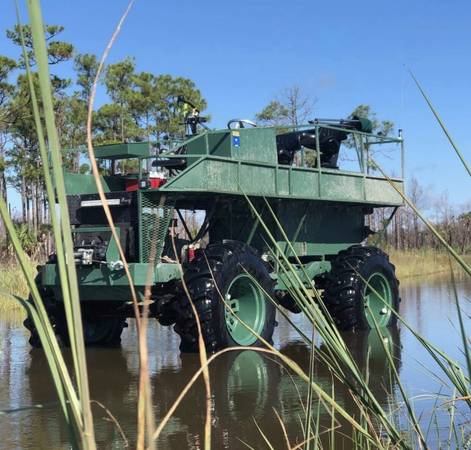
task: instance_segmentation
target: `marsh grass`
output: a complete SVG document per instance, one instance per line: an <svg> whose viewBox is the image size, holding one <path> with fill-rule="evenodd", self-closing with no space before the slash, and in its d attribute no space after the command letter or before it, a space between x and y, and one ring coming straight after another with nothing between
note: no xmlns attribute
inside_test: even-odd
<svg viewBox="0 0 471 450"><path fill-rule="evenodd" d="M434 276L449 276L449 255L444 251L439 251L431 249L422 249L406 251L399 251L392 248L386 248L385 251L389 254L391 262L396 266L396 273L402 284L404 282L416 281L419 279L429 279ZM462 258L469 263L471 260L471 256L465 255Z"/></svg>
<svg viewBox="0 0 471 450"><path fill-rule="evenodd" d="M27 298L29 294L29 288L25 277L19 265L15 262L8 262L0 265L0 314L4 317L10 314L19 314L24 313L23 307L14 299L10 295L6 295L5 292L18 296L22 298ZM35 265L32 261L31 266L34 267Z"/></svg>

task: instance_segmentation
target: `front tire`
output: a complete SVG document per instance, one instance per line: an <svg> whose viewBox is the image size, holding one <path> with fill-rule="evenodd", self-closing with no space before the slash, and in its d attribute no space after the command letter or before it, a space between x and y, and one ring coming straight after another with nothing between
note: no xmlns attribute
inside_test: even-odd
<svg viewBox="0 0 471 450"><path fill-rule="evenodd" d="M399 294L399 282L395 275L395 266L390 263L388 255L376 247L366 246L354 246L340 252L332 262L331 272L327 275L323 300L337 326L341 330L370 329L375 327L375 322L380 328L397 324L397 318L393 311L398 311L400 299Z"/></svg>
<svg viewBox="0 0 471 450"><path fill-rule="evenodd" d="M235 315L248 325L265 340L271 343L275 324L275 307L263 291L273 298L274 283L264 263L252 248L242 243L234 241L224 241L223 243L211 244L204 250L197 251L195 258L187 267L184 277L185 282L200 320L203 336L207 350L211 352L230 346L260 346L264 343L242 324L230 311L226 304L234 311ZM181 337L180 350L186 352L198 352L198 331L192 308L185 293L182 293L179 303L180 311L175 330Z"/></svg>

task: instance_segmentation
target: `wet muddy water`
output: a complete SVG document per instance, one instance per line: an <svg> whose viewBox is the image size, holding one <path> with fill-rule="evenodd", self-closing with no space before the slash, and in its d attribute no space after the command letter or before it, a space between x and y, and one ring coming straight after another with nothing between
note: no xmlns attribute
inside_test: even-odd
<svg viewBox="0 0 471 450"><path fill-rule="evenodd" d="M224 354L211 365L213 449L246 449L241 440L258 449L268 448L257 429L257 424L277 448L287 448L275 411L282 417L292 444L302 439L303 406L307 390L305 384L271 357L251 351ZM0 415L0 449L67 449L68 434L58 404L43 351L29 349L26 333L18 320L0 318L0 410L8 410L8 414ZM92 398L106 406L118 420L131 448L135 447L136 399L138 380L138 361L135 326L132 322L123 334L122 347L113 349L88 349L88 360ZM457 318L451 287L448 281L438 279L419 283L409 282L401 291L401 313L417 331L452 356L463 361ZM173 330L152 321L149 333L150 363L156 419L162 418L199 365L198 355L178 353L179 340ZM412 335L403 326L389 331L388 338L402 381L424 423L428 420L435 401L435 393L446 390L428 370L439 371ZM158 442L158 449L202 449L205 402L204 386L199 382L190 391L164 430ZM392 405L399 389L390 379L388 365L381 345L374 332L345 334L345 340L360 366L369 373L371 387L382 405ZM280 319L274 338L276 347L292 358L307 371L309 362L309 351L288 323ZM120 449L126 446L116 426L106 418L106 413L95 403L96 436L100 449ZM333 381L329 372L318 362L315 367L315 380L330 392L333 386L336 400L349 411L354 410L345 387ZM471 281L458 281L458 292L464 310L467 330L471 333L469 319L471 312ZM350 443L342 435L350 433L346 424L341 425L335 437L338 448L350 448ZM321 410L319 420L321 428L330 426L330 417ZM437 418L437 425L445 431L449 418L445 413ZM309 330L301 316L293 316L298 324ZM436 436L429 436L432 447L438 445ZM458 410L458 421L470 420L461 416ZM326 433L323 437L328 448L328 438Z"/></svg>

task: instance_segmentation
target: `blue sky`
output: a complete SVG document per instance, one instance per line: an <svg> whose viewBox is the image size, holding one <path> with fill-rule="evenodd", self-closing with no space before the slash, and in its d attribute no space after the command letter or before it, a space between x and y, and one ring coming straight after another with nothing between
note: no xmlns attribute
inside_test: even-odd
<svg viewBox="0 0 471 450"><path fill-rule="evenodd" d="M422 83L467 159L471 161L468 136L471 126L470 48L471 44L471 2L463 0L367 1L357 2L338 0L334 2L260 0L232 2L183 0L170 2L137 0L108 61L115 62L129 55L135 58L138 70L184 76L194 79L207 99L214 126L222 127L232 117L251 117L282 89L295 83L318 101L313 116L339 118L345 116L360 103L371 105L380 118L392 119L398 128L403 128L406 141L406 176L415 175L428 191L438 193L446 190L452 202L457 205L471 202L470 180L414 85L406 68L411 68ZM61 39L72 42L78 52L101 53L127 3L121 0L92 2L87 0L78 2L50 0L42 2L45 22L66 26ZM0 54L16 56L18 51L10 46L3 34L15 21L13 0L0 0ZM71 64L65 64L61 69L63 76L71 73ZM103 91L98 98L99 102L105 100Z"/></svg>

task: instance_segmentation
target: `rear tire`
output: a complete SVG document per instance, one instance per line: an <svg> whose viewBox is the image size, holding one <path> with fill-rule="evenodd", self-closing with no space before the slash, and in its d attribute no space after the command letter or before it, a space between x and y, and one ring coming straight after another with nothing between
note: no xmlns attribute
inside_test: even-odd
<svg viewBox="0 0 471 450"><path fill-rule="evenodd" d="M45 288L41 284L41 276L39 272L34 280L38 290L41 296L42 300L50 318L52 325L54 329L54 318L50 315L49 311L52 307L52 301L51 292ZM40 340L39 333L31 317L28 315L24 321L23 326L29 331L30 335L28 341L32 348L43 348ZM28 298L28 302L32 305L34 305L33 298L31 293Z"/></svg>
<svg viewBox="0 0 471 450"><path fill-rule="evenodd" d="M29 316L23 321L23 326L29 331L30 335L28 341L32 348L42 348L42 346L36 326L35 326L33 321Z"/></svg>
<svg viewBox="0 0 471 450"><path fill-rule="evenodd" d="M323 299L326 306L339 329L344 330L367 329L374 328L376 323L381 327L391 326L397 323L397 317L391 310L398 311L400 301L399 292L399 282L395 275L395 267L389 260L388 255L376 247L366 246L352 246L346 250L341 251L332 263L331 271L327 276ZM380 297L384 298L386 303Z"/></svg>
<svg viewBox="0 0 471 450"><path fill-rule="evenodd" d="M120 317L106 317L94 316L90 313L82 317L84 341L87 347L116 347L120 346L121 340L121 335L124 328L127 325L126 320ZM56 318L56 325L55 329L57 334L60 338L62 343L68 347L70 343L65 315L61 314L59 318Z"/></svg>
<svg viewBox="0 0 471 450"><path fill-rule="evenodd" d="M203 336L207 350L211 352L230 346L256 346L263 345L262 341L247 329L227 308L224 301L231 306L240 318L252 328L264 339L271 343L275 324L275 307L253 280L254 278L265 292L273 298L274 283L265 264L252 248L242 243L234 241L224 241L223 243L211 244L205 249L197 251L194 260L187 265L184 280L200 320ZM181 336L180 350L184 352L198 352L198 331L192 308L186 294L182 292L179 301L179 316L174 330Z"/></svg>
<svg viewBox="0 0 471 450"><path fill-rule="evenodd" d="M88 346L115 347L120 345L123 328L127 326L126 319L119 317L102 317L93 315L93 311L88 311L84 313L84 306L82 303L82 320L85 345ZM35 280L45 306L50 321L56 335L62 345L69 346L70 344L63 304L57 304L54 300L52 292L44 288L40 284L39 274ZM33 348L42 348L38 331L32 319L28 316L23 323L23 324L30 334L29 343ZM32 304L32 298L30 294L29 300Z"/></svg>

